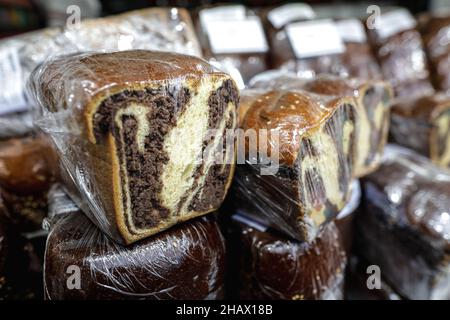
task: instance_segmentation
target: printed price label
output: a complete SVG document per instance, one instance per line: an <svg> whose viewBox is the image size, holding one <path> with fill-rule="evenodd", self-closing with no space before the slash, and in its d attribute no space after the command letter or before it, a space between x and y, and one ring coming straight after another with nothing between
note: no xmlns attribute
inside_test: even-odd
<svg viewBox="0 0 450 320"><path fill-rule="evenodd" d="M301 3L293 3L291 4L287 4L276 8L272 10L268 13L268 18L272 25L276 28L280 28L286 25L291 22L298 20L307 20L314 19L316 15L311 6Z"/></svg>
<svg viewBox="0 0 450 320"><path fill-rule="evenodd" d="M298 58L307 58L325 55L339 54L345 52L345 47L336 27L334 23L330 20L316 20L318 21L313 21L294 23L287 26L286 31L295 55Z"/></svg>
<svg viewBox="0 0 450 320"><path fill-rule="evenodd" d="M204 9L200 11L199 16L200 22L203 28L207 28L206 27L207 22L217 20L245 20L246 16L246 11L244 6L240 5L225 5L227 6L222 6L214 8L208 9Z"/></svg>
<svg viewBox="0 0 450 320"><path fill-rule="evenodd" d="M348 20L343 20L336 22L337 29L343 41L346 42L363 43L367 42L366 32L363 25L361 21L357 19L346 19Z"/></svg>
<svg viewBox="0 0 450 320"><path fill-rule="evenodd" d="M242 53L260 53L269 51L267 43L261 22L258 17L249 17L244 20L224 20L208 21L206 25L206 29L211 47L212 53L219 54Z"/></svg>
<svg viewBox="0 0 450 320"><path fill-rule="evenodd" d="M408 10L404 9L399 9L394 11L388 12L381 15L376 22L376 29L379 36L383 39L391 36L395 34L406 30L415 28L417 22Z"/></svg>
<svg viewBox="0 0 450 320"><path fill-rule="evenodd" d="M8 113L26 110L27 106L24 94L24 87L22 71L19 60L17 51L14 47L0 50L0 82L2 85L0 92L0 115Z"/></svg>

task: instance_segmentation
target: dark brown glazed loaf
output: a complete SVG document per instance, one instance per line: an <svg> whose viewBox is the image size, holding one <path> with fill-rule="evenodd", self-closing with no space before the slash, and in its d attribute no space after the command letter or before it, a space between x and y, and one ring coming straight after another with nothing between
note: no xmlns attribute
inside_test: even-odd
<svg viewBox="0 0 450 320"><path fill-rule="evenodd" d="M363 179L363 189L365 200L364 206L356 220L356 251L371 264L378 265L384 278L401 296L411 299L450 299L450 222L448 210L450 206L450 175L440 170L428 160L409 150L398 147L389 146L386 151L385 160L378 171Z"/></svg>
<svg viewBox="0 0 450 320"><path fill-rule="evenodd" d="M216 210L220 205L231 181L234 165L234 149L229 147L223 148L222 141L227 130L234 130L236 123L235 112L239 97L235 84L229 76L216 70L205 61L195 57L163 52L137 50L102 54L84 54L62 57L45 64L32 75L31 86L35 97L47 115L41 119L41 125L54 139L65 170L75 186L78 194L72 195L97 225L116 240L131 243L166 229L175 224ZM215 162L218 153L224 159L222 163ZM209 130L216 131L212 139Z"/></svg>
<svg viewBox="0 0 450 320"><path fill-rule="evenodd" d="M271 50L270 53L270 67L274 69L282 69L298 73L307 76L313 76L322 73L331 73L340 75L345 73L341 63L340 55L321 55L314 57L300 59L296 57L286 29L290 24L314 20L315 14L311 7L302 3L293 3L270 9L261 11L261 15L265 25ZM289 17L278 22L270 17L277 10L286 10L280 14Z"/></svg>
<svg viewBox="0 0 450 320"><path fill-rule="evenodd" d="M375 54L380 65L384 80L390 81L394 88L395 96L408 97L433 92L433 88L431 84L427 61L424 47L420 33L413 25L407 26L398 22L397 24L402 27L397 30L394 29L392 23L382 23L384 26L368 29L369 38L374 48ZM404 18L414 23L415 19L411 15L406 9L398 9L383 14L379 17L386 20L388 15L401 13ZM385 32L388 27L389 33Z"/></svg>
<svg viewBox="0 0 450 320"><path fill-rule="evenodd" d="M242 210L268 220L275 226L296 239L310 241L314 238L320 225L334 218L347 202L353 173L355 138L355 126L356 108L352 98L340 98L325 96L319 96L303 91L290 91L276 90L264 93L248 92L254 99L242 99L250 106L242 106L247 111L240 126L245 133L255 133L258 144L246 140L247 164L237 166L234 194L238 199L237 204ZM269 157L271 162L255 161L255 154L262 159ZM265 146L268 151L266 156L263 152Z"/></svg>
<svg viewBox="0 0 450 320"><path fill-rule="evenodd" d="M46 138L41 135L35 137L31 136L20 138L16 138L0 141L0 193L9 212L8 219L20 229L23 231L31 231L40 229L43 219L46 215L47 211L47 192L51 184L55 180L54 171L55 154Z"/></svg>
<svg viewBox="0 0 450 320"><path fill-rule="evenodd" d="M415 98L398 100L392 107L392 111L390 132L391 140L396 143L412 149L429 158L436 164L444 168L450 168L450 97L445 94L439 93L431 95L422 96Z"/></svg>
<svg viewBox="0 0 450 320"><path fill-rule="evenodd" d="M365 28L361 20L354 18L350 19L338 19L336 23L339 33L345 45L345 52L341 54L340 59L345 71L344 76L368 80L381 80L382 78L380 69L367 38Z"/></svg>
<svg viewBox="0 0 450 320"><path fill-rule="evenodd" d="M266 231L261 231L251 226L240 223L236 225L239 230L235 233L238 238L240 255L238 260L240 271L240 299L276 299L299 300L313 300L343 299L344 273L347 259L345 253L340 244L339 233L333 222L324 226L312 243L297 242L279 234Z"/></svg>
<svg viewBox="0 0 450 320"><path fill-rule="evenodd" d="M201 217L170 229L150 238L128 246L122 246L112 241L98 229L80 212L67 212L54 216L47 243L45 258L44 275L45 297L50 300L89 299L102 300L125 299L218 299L223 298L223 290L225 255L225 244L217 224L212 217ZM69 278L75 270L79 270L80 280L79 286ZM69 288L68 283L75 286Z"/></svg>
<svg viewBox="0 0 450 320"><path fill-rule="evenodd" d="M450 26L450 15L446 14L442 15L437 15L427 14L421 27L421 31L430 63L432 74L432 78L436 86L439 90L448 91L450 88L450 46L448 33Z"/></svg>
<svg viewBox="0 0 450 320"><path fill-rule="evenodd" d="M354 176L359 177L366 175L375 170L379 166L381 157L388 137L389 120L391 99L393 94L390 85L384 82L376 80L368 80L346 79L331 75L322 75L312 79L302 79L291 73L281 72L267 72L255 77L250 84L250 87L264 89L303 89L317 94L342 97L353 97L358 110L356 120L356 133L357 137ZM244 108L240 107L240 113L245 112L245 102Z"/></svg>
<svg viewBox="0 0 450 320"><path fill-rule="evenodd" d="M260 21L259 17L251 10L241 5L220 5L216 6L207 6L203 7L195 13L195 23L203 50L203 56L212 63L218 63L223 69L228 71L230 67L236 68L240 73L244 82L246 83L255 75L268 69L268 48L263 52L257 52L245 51L239 52L219 53L214 52L210 41L209 37L215 35L209 35L200 18L201 14L211 10L213 10L219 15L216 20L230 20L234 21L242 19L242 20L253 19ZM226 13L220 13L221 9L227 10L234 9L244 11L244 17L233 17ZM265 39L265 36L263 28L261 27L262 34ZM227 41L225 38L223 41Z"/></svg>

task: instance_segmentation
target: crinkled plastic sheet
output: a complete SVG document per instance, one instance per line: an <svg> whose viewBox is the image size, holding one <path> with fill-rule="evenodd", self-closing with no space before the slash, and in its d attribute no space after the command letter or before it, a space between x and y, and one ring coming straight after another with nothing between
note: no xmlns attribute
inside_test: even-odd
<svg viewBox="0 0 450 320"><path fill-rule="evenodd" d="M367 80L352 78L343 78L328 74L321 75L312 79L298 77L294 73L277 70L267 71L252 78L249 84L249 88L258 88L267 90L282 89L300 89L323 95L333 95L339 97L347 96L353 98L357 107L357 117L356 121L357 131L355 174L356 177L361 177L375 170L379 164L383 150L388 138L390 107L392 96L392 88L388 83L378 80Z"/></svg>
<svg viewBox="0 0 450 320"><path fill-rule="evenodd" d="M159 50L175 52L198 56L202 55L200 46L196 37L192 22L187 11L181 8L152 8L148 9L138 10L110 17L84 20L77 26L69 25L63 28L55 28L45 29L10 38L0 41L0 52L12 50L17 55L20 65L20 85L25 93L25 84L32 70L41 63L52 57L79 52L94 51L118 51L134 49Z"/></svg>
<svg viewBox="0 0 450 320"><path fill-rule="evenodd" d="M429 78L430 74L428 68L428 64L422 39L418 30L414 28L399 31L386 37L380 35L376 28L368 29L369 40L370 39L380 66L384 79L391 82L394 88L396 96L405 97L430 93L434 91ZM398 8L391 11L398 11Z"/></svg>
<svg viewBox="0 0 450 320"><path fill-rule="evenodd" d="M429 160L407 149L396 146L387 146L383 164L379 170L363 180L365 204L363 210L357 219L357 250L370 263L379 266L384 279L401 295L410 299L450 299L450 220L449 216L450 200L450 175L432 164Z"/></svg>
<svg viewBox="0 0 450 320"><path fill-rule="evenodd" d="M33 132L34 127L33 126L33 117L32 112L28 111L23 112L19 112L0 116L0 140L6 139L14 137L21 137L29 134Z"/></svg>
<svg viewBox="0 0 450 320"><path fill-rule="evenodd" d="M354 152L355 105L351 98L339 98L311 93L299 90L277 90L271 91L245 90L241 92L240 117L240 127L247 138L241 137L239 147L245 147L245 159L239 158L232 190L235 206L238 210L267 221L277 229L296 239L304 241L312 241L316 235L320 225L333 219L345 205L350 196L350 185L353 178ZM253 133L255 142L251 143Z"/></svg>
<svg viewBox="0 0 450 320"><path fill-rule="evenodd" d="M398 99L393 105L391 119L390 134L392 142L412 149L425 156L430 158L435 164L447 169L450 168L450 96L442 93L437 93L430 95L421 96L414 98Z"/></svg>
<svg viewBox="0 0 450 320"><path fill-rule="evenodd" d="M266 19L269 40L271 45L271 68L279 68L288 71L294 72L303 77L310 78L322 73L326 73L333 74L344 77L358 77L364 79L380 79L381 75L379 67L367 41L359 43L353 42L347 42L342 38L345 48L345 52L338 54L324 54L313 57L300 59L295 56L286 31L286 26L292 23L306 21L310 21L315 17L306 15L300 18L292 20L282 27L276 28Z"/></svg>
<svg viewBox="0 0 450 320"><path fill-rule="evenodd" d="M249 18L255 19L259 19L255 12L241 5L220 5L213 7L207 7L200 9L196 15L196 27L203 49L203 53L208 61L222 70L228 73L234 78L236 82L244 84L253 76L268 69L267 60L268 52L252 52L239 49L239 52L221 53L215 53L212 48L206 28L203 24L200 17L203 11L214 10L213 15L217 15L215 20L245 20ZM244 13L243 17L231 16L228 12L233 9ZM229 40L223 39L224 43ZM263 31L264 38L266 36Z"/></svg>
<svg viewBox="0 0 450 320"><path fill-rule="evenodd" d="M30 77L30 91L41 111L35 122L52 140L60 160L63 180L72 198L97 226L118 242L131 243L167 228L176 223L218 209L229 185L233 170L235 154L232 143L225 144L227 129L234 130L236 123L235 112L238 96L233 80L227 75L214 68L205 61L196 57L152 51L134 50L123 52L94 54L90 53L59 57L40 66ZM116 204L134 191L141 193L126 201L128 206L151 205L152 215L148 209L144 218L152 219L153 226L146 225L136 232L129 227L131 216ZM180 208L153 205L161 193L157 188L159 182L168 192L173 189ZM140 138L131 132L133 123L121 124L115 112L134 108L133 102L144 109L125 111L126 115L135 119L137 130L149 130ZM182 209L184 195L189 198L187 204L193 203L197 195L200 208ZM200 170L205 179L194 185L194 174ZM210 118L213 108L210 104L217 100L218 115ZM177 213L170 217L163 215L166 207ZM127 188L129 176L133 177L135 188ZM167 183L156 175L168 174ZM179 177L171 178L170 172L180 172ZM88 113L98 105L97 114ZM150 113L151 117L143 118L143 111ZM130 134L129 143L124 143L126 134ZM182 188L186 189L181 195L177 193ZM226 98L228 102L224 106L220 105ZM217 155L222 162L215 162ZM188 118L187 113L197 118ZM190 127L198 129L193 133ZM157 203L163 203L159 197ZM183 108L190 108L186 113ZM216 99L208 99L214 95Z"/></svg>
<svg viewBox="0 0 450 320"><path fill-rule="evenodd" d="M212 216L199 218L129 246L122 246L111 240L90 222L57 184L49 191L50 211L46 226L50 231L47 242L44 271L45 298L50 300L83 299L223 299L225 256L225 244L217 224Z"/></svg>
<svg viewBox="0 0 450 320"><path fill-rule="evenodd" d="M344 273L347 261L345 252L341 246L339 231L333 222L323 226L312 243L297 242L272 231L268 231L266 227L244 217L236 215L234 219L238 229L234 236L238 238L236 242L239 246L239 271L240 299L277 299L300 300L336 300L343 299L344 281Z"/></svg>
<svg viewBox="0 0 450 320"><path fill-rule="evenodd" d="M449 65L450 57L450 16L448 12L443 14L427 14L422 17L424 21L422 22L421 31L427 51L432 73L432 79L439 90L450 91L450 80L449 73L450 69Z"/></svg>

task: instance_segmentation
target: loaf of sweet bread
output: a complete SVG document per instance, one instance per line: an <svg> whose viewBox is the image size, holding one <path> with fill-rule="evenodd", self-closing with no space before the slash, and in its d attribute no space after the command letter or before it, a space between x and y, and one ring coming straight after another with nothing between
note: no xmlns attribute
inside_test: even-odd
<svg viewBox="0 0 450 320"><path fill-rule="evenodd" d="M96 224L115 239L130 243L159 232L179 222L217 210L224 198L232 177L234 165L234 145L223 146L227 130L234 130L236 123L236 107L238 103L238 91L232 79L227 75L216 70L202 59L179 54L137 50L102 54L82 54L63 57L50 61L34 72L31 78L30 88L44 115L37 122L52 138L62 160L67 185L77 202ZM221 161L216 161L219 154Z"/></svg>
<svg viewBox="0 0 450 320"><path fill-rule="evenodd" d="M130 299L140 300L201 299L209 300L224 298L225 248L224 239L213 216L202 217L192 220L137 243L127 246L117 244L100 231L75 205L60 189L53 187L49 195L51 207L49 224L50 232L46 243L44 277L45 298L51 300L80 300L93 299L97 300Z"/></svg>
<svg viewBox="0 0 450 320"><path fill-rule="evenodd" d="M450 197L450 175L433 164L427 159L410 150L396 146L388 146L385 153L383 164L378 170L362 180L363 191L365 202L356 219L355 252L367 260L368 264L378 266L385 281L389 283L398 294L409 299L450 299L450 221L449 217Z"/></svg>
<svg viewBox="0 0 450 320"><path fill-rule="evenodd" d="M312 79L299 78L294 73L280 72L273 71L261 74L253 78L251 83L251 87L265 90L278 88L289 89L301 89L322 95L327 95L341 97L353 97L358 110L356 117L356 126L357 142L355 148L355 167L354 171L355 177L361 177L373 171L378 167L388 136L390 105L393 93L390 84L376 80L346 79L331 75L322 75ZM246 110L240 110L241 113Z"/></svg>
<svg viewBox="0 0 450 320"><path fill-rule="evenodd" d="M415 98L402 99L397 101L392 107L392 111L390 131L391 140L396 143L412 149L429 158L436 164L447 169L450 168L450 97L442 93L422 96Z"/></svg>
<svg viewBox="0 0 450 320"><path fill-rule="evenodd" d="M239 259L235 263L239 264L239 295L241 299L275 299L298 300L336 300L343 299L344 291L344 274L347 260L345 252L341 246L338 231L334 223L327 224L320 230L317 237L310 243L298 242L274 232L260 230L253 225L241 223L236 223L236 243L240 249Z"/></svg>
<svg viewBox="0 0 450 320"><path fill-rule="evenodd" d="M320 96L300 90L277 90L261 93L250 90L242 92L243 98L240 108L247 111L242 117L241 128L246 134L255 133L259 143L251 143L250 139L246 140L247 165L237 165L237 174L235 179L233 195L240 199L236 201L239 210L263 217L283 232L299 240L311 241L317 233L318 227L336 216L348 200L350 185L354 173L355 123L357 109L352 98L339 98L327 96ZM257 155L259 160L269 158L269 161L254 161Z"/></svg>

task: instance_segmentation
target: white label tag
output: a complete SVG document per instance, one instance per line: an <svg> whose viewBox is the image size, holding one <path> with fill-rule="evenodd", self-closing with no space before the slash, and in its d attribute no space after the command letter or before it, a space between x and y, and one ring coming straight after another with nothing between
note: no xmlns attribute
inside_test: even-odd
<svg viewBox="0 0 450 320"><path fill-rule="evenodd" d="M295 20L309 20L314 19L316 15L314 11L310 5L301 3L294 3L290 4L287 4L276 8L272 10L268 14L268 18L272 25L276 28L280 28Z"/></svg>
<svg viewBox="0 0 450 320"><path fill-rule="evenodd" d="M245 20L246 16L246 11L244 6L240 5L227 5L208 9L204 9L200 11L199 15L200 23L202 28L206 28L207 22L217 20Z"/></svg>
<svg viewBox="0 0 450 320"><path fill-rule="evenodd" d="M22 72L17 51L15 48L7 48L0 51L0 82L2 86L0 90L0 114L22 111L27 109L26 101L24 96Z"/></svg>
<svg viewBox="0 0 450 320"><path fill-rule="evenodd" d="M345 47L334 23L330 20L316 20L318 21L313 21L294 23L287 26L286 31L295 55L298 58L307 58L325 55L339 54L345 52Z"/></svg>
<svg viewBox="0 0 450 320"><path fill-rule="evenodd" d="M382 39L389 37L395 34L406 30L415 28L417 22L408 10L404 9L399 9L394 11L388 12L381 15L376 23L376 30Z"/></svg>
<svg viewBox="0 0 450 320"><path fill-rule="evenodd" d="M245 53L260 53L268 51L268 46L262 26L261 22L258 17L249 17L245 20L224 20L208 21L206 24L206 29L211 47L212 52L216 54Z"/></svg>
<svg viewBox="0 0 450 320"><path fill-rule="evenodd" d="M363 25L361 21L357 19L348 19L346 20L337 21L336 24L339 33L341 37L344 42L348 42L363 43L367 42L366 32Z"/></svg>

